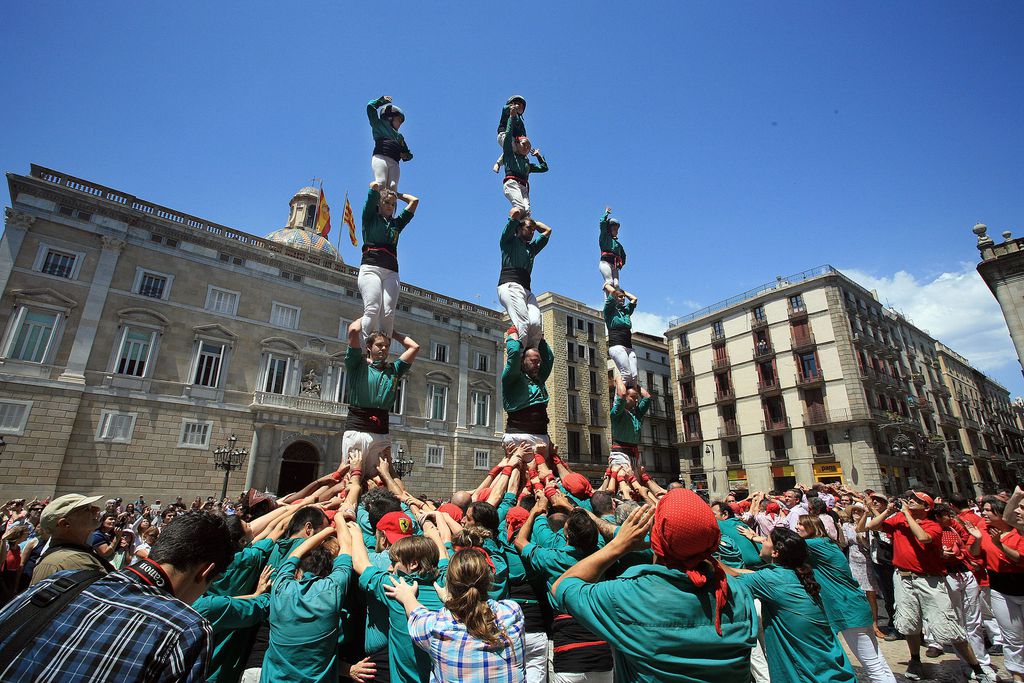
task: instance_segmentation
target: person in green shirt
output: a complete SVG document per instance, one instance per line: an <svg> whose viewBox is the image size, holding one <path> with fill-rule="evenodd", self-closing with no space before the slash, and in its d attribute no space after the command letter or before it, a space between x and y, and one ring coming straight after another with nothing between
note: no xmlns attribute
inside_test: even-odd
<svg viewBox="0 0 1024 683"><path fill-rule="evenodd" d="M507 414L505 431L501 441L507 453L525 444L536 453L544 453L551 445L547 432L548 423L547 408L549 397L545 384L553 368L554 355L546 341L541 339L538 347L525 349L516 332L511 329L506 337L506 364L502 373L502 393L503 407Z"/></svg>
<svg viewBox="0 0 1024 683"><path fill-rule="evenodd" d="M650 406L651 397L645 387L627 387L621 374L615 375L616 394L610 413L612 439L608 467L619 466L627 466L637 473L641 472L639 446L643 420Z"/></svg>
<svg viewBox="0 0 1024 683"><path fill-rule="evenodd" d="M401 233L414 216L419 200L413 196L384 189L375 181L370 187L362 215L362 254L357 283L363 303L362 330L362 345L366 344L369 333L380 331L390 338L393 332L395 311L400 294L400 282L397 246ZM392 217L399 198L408 205L397 217Z"/></svg>
<svg viewBox="0 0 1024 683"><path fill-rule="evenodd" d="M525 217L531 213L529 177L531 173L544 173L548 171L548 166L539 149L533 149L531 142L525 133L525 128L517 111L517 107L514 104L506 123L505 136L502 143L503 147L502 163L506 170L503 185L504 194L511 204L513 209L519 209ZM533 155L538 160L537 165L529 161L529 155Z"/></svg>
<svg viewBox="0 0 1024 683"><path fill-rule="evenodd" d="M625 251L618 239L618 234L620 225L618 220L610 216L611 208L606 206L605 212L600 222L599 246L601 251L601 256L599 262L599 270L604 280L603 290L610 295L619 288L619 272L624 266L626 259Z"/></svg>
<svg viewBox="0 0 1024 683"><path fill-rule="evenodd" d="M514 208L499 241L501 253L501 268L497 290L499 301L509 316L518 337L528 348L537 348L543 337L540 310L532 290L532 271L535 257L548 243L552 231L546 224L524 216L521 210ZM535 239L535 232L541 233Z"/></svg>
<svg viewBox="0 0 1024 683"><path fill-rule="evenodd" d="M498 146L504 150L504 143L506 136L507 124L514 107L520 118L520 124L522 128L521 136L526 134L523 117L526 107L526 101L524 97L520 95L514 95L509 97L502 109L497 130L497 138ZM503 165L504 151L497 159L492 168L494 173L498 173Z"/></svg>
<svg viewBox="0 0 1024 683"><path fill-rule="evenodd" d="M710 505L716 516L723 537L718 557L721 562L728 566L755 570L764 567L766 563L761 556L761 547L742 531L750 529L742 520L736 517L732 508L726 503L722 501L714 501Z"/></svg>
<svg viewBox="0 0 1024 683"><path fill-rule="evenodd" d="M832 630L822 600L821 589L808 562L807 544L800 536L786 528L774 528L764 546L765 554L771 556L775 564L759 571L726 568L735 582L748 588L754 596L761 600L765 631L765 646L771 681L775 683L804 683L808 681L827 683L856 683L857 679L850 662Z"/></svg>
<svg viewBox="0 0 1024 683"><path fill-rule="evenodd" d="M240 647L241 642L231 638L234 634L251 635L255 627L266 621L270 612L270 590L273 567L267 566L259 577L254 591L251 595L229 596L212 593L208 590L191 606L211 623L211 654L207 672L207 681L233 683L241 678L249 647Z"/></svg>
<svg viewBox="0 0 1024 683"><path fill-rule="evenodd" d="M603 313L607 328L608 352L626 386L631 388L638 385L638 373L637 358L631 342L631 314L636 309L637 297L616 287L606 298Z"/></svg>
<svg viewBox="0 0 1024 683"><path fill-rule="evenodd" d="M310 681L316 683L337 683L338 646L341 640L341 622L344 602L352 569L352 538L347 526L340 518L335 526L329 526L303 542L289 555L274 578L270 618L270 644L259 679L265 683L283 681ZM336 558L321 544L331 536L336 537L339 550Z"/></svg>
<svg viewBox="0 0 1024 683"><path fill-rule="evenodd" d="M618 533L602 548L574 565L553 584L552 591L557 605L612 645L617 680L639 683L734 683L750 680L750 652L757 638L757 619L750 591L727 579L720 565L710 559L722 536L711 508L690 489L673 489L663 496L655 509L648 505L636 508L621 526ZM620 557L649 547L653 553L653 563L634 565L612 580L599 579Z"/></svg>
<svg viewBox="0 0 1024 683"><path fill-rule="evenodd" d="M376 182L382 187L397 190L400 174L400 161L410 161L413 157L403 137L398 131L405 120L404 112L397 106L393 104L391 96L382 96L367 103L367 113L374 140L374 147L371 165Z"/></svg>
<svg viewBox="0 0 1024 683"><path fill-rule="evenodd" d="M397 392L403 376L407 373L419 350L419 345L409 337L395 332L390 338L379 332L370 333L364 353L360 346L361 320L355 320L348 328L348 349L345 356L347 417L342 443L342 460L338 471L347 463L350 451L357 450L362 453L362 480L366 481L377 475L380 457L388 457L392 444L389 428L390 414L394 407ZM387 362L391 339L402 343L404 350L400 357L391 363Z"/></svg>

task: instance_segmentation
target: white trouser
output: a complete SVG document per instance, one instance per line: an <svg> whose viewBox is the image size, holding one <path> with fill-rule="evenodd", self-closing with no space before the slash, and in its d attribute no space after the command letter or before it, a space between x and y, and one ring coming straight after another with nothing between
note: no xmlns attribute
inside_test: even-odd
<svg viewBox="0 0 1024 683"><path fill-rule="evenodd" d="M391 434L380 434L350 430L346 430L343 434L341 464L343 465L348 462L350 448L360 449L362 456L362 481L366 481L378 474L378 466L380 458L390 451L392 444Z"/></svg>
<svg viewBox="0 0 1024 683"><path fill-rule="evenodd" d="M529 186L521 183L509 177L503 184L503 191L506 198L511 204L513 208L519 208L528 215L530 212L530 207Z"/></svg>
<svg viewBox="0 0 1024 683"><path fill-rule="evenodd" d="M618 467L629 466L635 473L639 472L640 459L639 456L634 457L633 455L622 451L613 449L610 453L607 467L620 466Z"/></svg>
<svg viewBox="0 0 1024 683"><path fill-rule="evenodd" d="M371 165L374 176L375 182L379 183L383 189L391 189L397 191L400 175L400 163L389 157L382 155L374 154L371 159Z"/></svg>
<svg viewBox="0 0 1024 683"><path fill-rule="evenodd" d="M604 260L599 260L599 269L604 281L604 286L611 285L617 288L619 287L619 268L616 266Z"/></svg>
<svg viewBox="0 0 1024 683"><path fill-rule="evenodd" d="M873 683L895 683L896 679L889 665L880 652L877 640L872 627L849 628L840 632L847 644L866 671L869 680Z"/></svg>
<svg viewBox="0 0 1024 683"><path fill-rule="evenodd" d="M984 629L993 645L1003 645L1003 639L999 625L994 616L991 605L991 590L989 586L979 586L981 608L983 625Z"/></svg>
<svg viewBox="0 0 1024 683"><path fill-rule="evenodd" d="M551 441L547 435L543 434L511 433L505 433L502 437L502 446L506 453L510 452L520 445L527 445L532 447L534 453L541 453L545 455L550 452Z"/></svg>
<svg viewBox="0 0 1024 683"><path fill-rule="evenodd" d="M400 278L398 273L384 267L368 265L360 265L357 284L363 304L362 328L361 332L364 349L367 337L370 333L379 331L387 335L390 346L394 325L394 315L400 292Z"/></svg>
<svg viewBox="0 0 1024 683"><path fill-rule="evenodd" d="M552 672L550 679L552 683L578 683L582 682L595 683L613 683L614 679L614 671L608 671L606 672L572 673L564 672Z"/></svg>
<svg viewBox="0 0 1024 683"><path fill-rule="evenodd" d="M983 666L991 666L991 660L985 648L981 614L980 593L980 588L974 575L970 572L961 572L951 573L946 576L946 581L951 604L967 634L968 641L979 663Z"/></svg>
<svg viewBox="0 0 1024 683"><path fill-rule="evenodd" d="M493 172L498 173L504 162L503 160L504 154L503 152L501 155L499 155L493 167ZM506 131L502 131L497 133L497 138L498 144L504 151L504 142L506 135Z"/></svg>
<svg viewBox="0 0 1024 683"><path fill-rule="evenodd" d="M750 662L752 679L756 683L770 683L770 675L764 647L764 635L762 613L762 604L759 599L755 599L755 608L758 618L758 634L757 641L751 652Z"/></svg>
<svg viewBox="0 0 1024 683"><path fill-rule="evenodd" d="M1012 596L1003 594L996 590L991 590L991 604L993 612L1002 632L1003 642L1004 666L1009 672L1020 675L1024 675L1024 596Z"/></svg>
<svg viewBox="0 0 1024 683"><path fill-rule="evenodd" d="M240 683L259 683L261 676L261 668L248 668L250 669L245 669L240 680Z"/></svg>
<svg viewBox="0 0 1024 683"><path fill-rule="evenodd" d="M547 683L548 677L547 656L548 640L546 632L526 633L524 651L526 675L526 683Z"/></svg>
<svg viewBox="0 0 1024 683"><path fill-rule="evenodd" d="M632 348L619 345L608 347L608 352L626 386L629 387L635 385L638 380L638 371L637 358L635 352Z"/></svg>
<svg viewBox="0 0 1024 683"><path fill-rule="evenodd" d="M517 330L519 339L523 344L525 348L536 348L543 337L541 313L536 298L531 291L527 290L519 283L508 282L499 285L497 290L499 301L506 311Z"/></svg>

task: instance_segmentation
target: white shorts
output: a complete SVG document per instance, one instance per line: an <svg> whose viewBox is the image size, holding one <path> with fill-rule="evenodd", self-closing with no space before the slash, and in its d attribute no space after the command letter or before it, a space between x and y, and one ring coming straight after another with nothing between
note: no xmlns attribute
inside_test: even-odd
<svg viewBox="0 0 1024 683"><path fill-rule="evenodd" d="M535 452L543 448L545 455L550 452L551 442L549 437L545 434L505 433L502 438L502 444L504 449L508 452L518 446L524 444L532 446Z"/></svg>
<svg viewBox="0 0 1024 683"><path fill-rule="evenodd" d="M385 453L389 453L392 445L392 438L390 434L379 434L350 430L346 430L343 436L341 463L343 465L348 462L350 448L356 448L362 451L362 480L366 481L378 475L379 460Z"/></svg>
<svg viewBox="0 0 1024 683"><path fill-rule="evenodd" d="M941 644L948 644L966 639L966 631L959 621L950 601L945 578L939 576L905 575L899 570L895 570L893 578L894 582L895 606L894 624L898 631L906 635L921 634L923 622L928 624L930 635Z"/></svg>

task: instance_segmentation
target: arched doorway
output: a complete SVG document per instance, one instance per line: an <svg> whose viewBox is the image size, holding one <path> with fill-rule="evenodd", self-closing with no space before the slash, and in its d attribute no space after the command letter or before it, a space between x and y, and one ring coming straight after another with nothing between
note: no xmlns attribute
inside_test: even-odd
<svg viewBox="0 0 1024 683"><path fill-rule="evenodd" d="M317 478L319 459L316 449L308 442L298 441L287 447L282 456L277 491L278 495L284 495L299 490Z"/></svg>

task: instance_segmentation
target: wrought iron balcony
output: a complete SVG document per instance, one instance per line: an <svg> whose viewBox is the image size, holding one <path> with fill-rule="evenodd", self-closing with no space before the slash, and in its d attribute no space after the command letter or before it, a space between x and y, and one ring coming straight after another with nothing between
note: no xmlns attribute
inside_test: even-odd
<svg viewBox="0 0 1024 683"><path fill-rule="evenodd" d="M946 412L940 411L938 420L940 425L951 427L958 429L962 427L960 419Z"/></svg>
<svg viewBox="0 0 1024 683"><path fill-rule="evenodd" d="M751 330L765 329L768 325L768 322L766 316L751 315Z"/></svg>
<svg viewBox="0 0 1024 683"><path fill-rule="evenodd" d="M718 358L717 357L713 359L712 366L713 370L718 370L725 369L730 367L730 361L728 357Z"/></svg>
<svg viewBox="0 0 1024 683"><path fill-rule="evenodd" d="M764 421L761 422L762 428L763 431L768 433L781 432L791 429L790 421L788 417L780 418L776 420Z"/></svg>
<svg viewBox="0 0 1024 683"><path fill-rule="evenodd" d="M822 408L811 408L804 412L804 426L816 426L836 423L849 422L851 418L849 410L826 410Z"/></svg>
<svg viewBox="0 0 1024 683"><path fill-rule="evenodd" d="M753 359L756 361L761 361L769 358L774 355L775 351L773 345L769 342L764 342L762 343L755 343L753 354Z"/></svg>
<svg viewBox="0 0 1024 683"><path fill-rule="evenodd" d="M816 346L815 338L813 333L809 333L802 335L791 335L791 344L793 352L798 352L811 349Z"/></svg>
<svg viewBox="0 0 1024 683"><path fill-rule="evenodd" d="M735 401L735 391L731 388L725 389L716 389L716 403L726 403Z"/></svg>
<svg viewBox="0 0 1024 683"><path fill-rule="evenodd" d="M781 393L781 387L777 377L770 380L762 380L758 382L758 391L761 396L768 396L777 395Z"/></svg>
<svg viewBox="0 0 1024 683"><path fill-rule="evenodd" d="M719 427L718 432L719 438L735 437L740 436L740 429L738 423L734 421L728 421L723 423L723 426Z"/></svg>
<svg viewBox="0 0 1024 683"><path fill-rule="evenodd" d="M806 318L808 314L806 304L802 304L795 306L789 303L788 310L788 315L791 320L795 319Z"/></svg>
<svg viewBox="0 0 1024 683"><path fill-rule="evenodd" d="M811 374L797 373L795 382L797 386L801 388L811 388L821 386L823 386L825 381L822 373L819 369L816 373Z"/></svg>
<svg viewBox="0 0 1024 683"><path fill-rule="evenodd" d="M695 397L685 397L685 396L680 399L680 407L683 413L696 411L698 406L697 405L697 401Z"/></svg>

